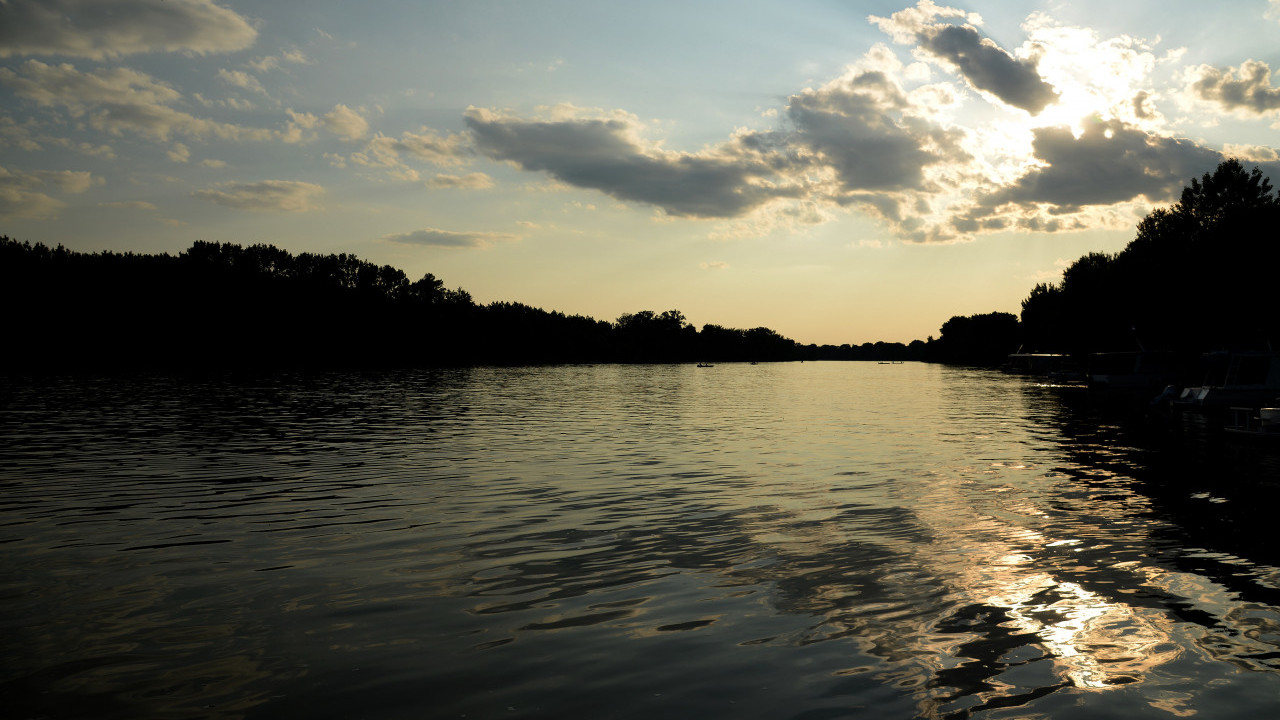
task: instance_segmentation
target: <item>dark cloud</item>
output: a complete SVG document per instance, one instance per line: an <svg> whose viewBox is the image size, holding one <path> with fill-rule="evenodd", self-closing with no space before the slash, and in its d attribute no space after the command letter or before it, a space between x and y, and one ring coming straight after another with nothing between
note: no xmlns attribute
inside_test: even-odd
<svg viewBox="0 0 1280 720"><path fill-rule="evenodd" d="M505 233L483 232L463 232L442 230L433 228L426 228L421 230L384 236L383 239L392 242L407 244L447 247L467 247L484 248L492 245L497 242L501 242L517 240L518 236Z"/></svg>
<svg viewBox="0 0 1280 720"><path fill-rule="evenodd" d="M209 0L4 0L0 5L0 57L20 55L56 55L88 58L97 60L131 54L160 51L197 53L226 52L248 48L256 40L257 32L244 17Z"/></svg>
<svg viewBox="0 0 1280 720"><path fill-rule="evenodd" d="M1228 110L1237 110L1260 115L1280 110L1280 88L1271 87L1270 67L1263 62L1248 60L1238 68L1220 69L1203 65L1190 71L1190 90L1196 97L1216 104Z"/></svg>
<svg viewBox="0 0 1280 720"><path fill-rule="evenodd" d="M974 88L990 93L1006 103L1035 115L1057 99L1059 93L1040 77L1035 61L1015 58L988 39L982 38L976 29L967 26L949 25L932 25L917 33L917 41L921 48L952 65Z"/></svg>
<svg viewBox="0 0 1280 720"><path fill-rule="evenodd" d="M954 224L957 229L977 229L984 218L1006 204L1049 204L1051 215L1074 212L1084 206L1110 205L1144 197L1153 203L1173 200L1189 179L1213 168L1223 159L1221 153L1186 140L1154 135L1115 120L1091 122L1078 139L1067 127L1042 128L1035 131L1034 155L1046 165L1033 169L1013 183L981 198L976 208ZM1040 219L1036 229L1061 229L1075 226L1067 222Z"/></svg>
<svg viewBox="0 0 1280 720"><path fill-rule="evenodd" d="M634 126L621 119L581 119L538 121L499 116L484 110L470 109L464 118L473 135L476 148L490 158L512 162L524 170L542 172L570 185L598 190L618 199L652 204L675 216L707 218L737 217L775 198L797 196L800 190L768 181L775 169L759 158L759 152L747 152L746 147L733 142L719 153L694 154L647 151L630 137Z"/></svg>
<svg viewBox="0 0 1280 720"><path fill-rule="evenodd" d="M923 167L942 159L925 148L925 139L918 129L900 121L901 111L908 106L907 98L883 73L871 71L858 74L817 91L808 91L792 97L787 110L788 116L795 129L794 142L817 155L819 163L835 170L842 192L865 190L899 190L919 187L923 181Z"/></svg>
<svg viewBox="0 0 1280 720"><path fill-rule="evenodd" d="M524 170L542 172L573 186L598 190L619 199L652 204L675 216L706 218L736 218L778 198L824 197L842 204L867 204L866 193L923 189L925 166L963 156L949 135L919 119L908 117L911 103L898 86L882 71L855 72L818 90L808 90L792 97L787 108L788 128L769 132L740 132L721 145L699 153L664 152L645 148L635 137L636 123L626 118L582 118L542 121L509 117L474 108L465 115L477 150L490 158L512 162ZM875 207L894 207L895 202L880 202Z"/></svg>

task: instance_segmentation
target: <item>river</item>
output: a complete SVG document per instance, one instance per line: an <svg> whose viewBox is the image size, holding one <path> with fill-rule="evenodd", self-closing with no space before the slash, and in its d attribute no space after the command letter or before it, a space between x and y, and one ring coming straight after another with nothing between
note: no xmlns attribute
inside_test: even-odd
<svg viewBox="0 0 1280 720"><path fill-rule="evenodd" d="M610 365L189 378L164 376L7 378L0 383L0 684L0 703L13 718L1072 718L1269 718L1280 706L1280 552L1272 532L1280 483L1280 444L1228 437L1200 424L1103 415L1069 389L987 371L933 365L821 362L715 366Z"/></svg>

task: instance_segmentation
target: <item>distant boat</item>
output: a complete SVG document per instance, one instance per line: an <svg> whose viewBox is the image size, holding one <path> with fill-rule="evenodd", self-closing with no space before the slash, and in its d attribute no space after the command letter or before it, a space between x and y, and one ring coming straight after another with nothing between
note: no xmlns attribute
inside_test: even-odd
<svg viewBox="0 0 1280 720"><path fill-rule="evenodd" d="M710 363L699 362L697 365L698 368L707 368L714 367L714 365Z"/></svg>

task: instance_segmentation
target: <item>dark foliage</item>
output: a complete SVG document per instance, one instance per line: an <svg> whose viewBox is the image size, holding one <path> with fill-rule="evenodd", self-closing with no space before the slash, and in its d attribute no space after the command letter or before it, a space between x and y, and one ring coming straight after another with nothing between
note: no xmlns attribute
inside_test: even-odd
<svg viewBox="0 0 1280 720"><path fill-rule="evenodd" d="M1247 172L1238 160L1228 160L1184 189L1178 204L1155 210L1138 225L1136 237L1118 254L1091 253L1080 258L1065 271L1062 283L1036 286L1022 304L1022 331L1029 350L1076 353L1146 349L1194 353L1218 349L1264 349L1280 339L1280 313L1275 313L1275 276L1280 260L1280 198L1258 168Z"/></svg>
<svg viewBox="0 0 1280 720"><path fill-rule="evenodd" d="M764 361L800 358L796 343L765 327L742 331L708 324L700 334L678 310L625 314L613 323L506 302L477 305L466 291L449 289L430 273L413 282L395 267L376 265L350 255L293 254L269 245L252 246L199 242L178 256L77 252L0 238L0 298L6 309L6 349L0 366L25 370L100 369L230 369L621 362Z"/></svg>
<svg viewBox="0 0 1280 720"><path fill-rule="evenodd" d="M1016 352L1020 344L1021 331L1017 317L1009 313L994 312L969 316L954 316L942 325L940 337L928 346L929 359L950 363L970 365L996 365L1004 361L1009 354Z"/></svg>

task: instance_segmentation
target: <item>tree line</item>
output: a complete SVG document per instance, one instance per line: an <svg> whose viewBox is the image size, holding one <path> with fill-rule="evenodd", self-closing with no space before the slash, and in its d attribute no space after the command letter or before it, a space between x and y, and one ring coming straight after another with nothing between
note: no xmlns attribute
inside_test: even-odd
<svg viewBox="0 0 1280 720"><path fill-rule="evenodd" d="M1152 211L1139 223L1135 238L1118 253L1089 252L1067 267L1060 282L1037 284L1022 302L1020 316L1000 312L949 319L941 328L941 336L931 349L933 357L951 362L995 364L1014 351L1071 354L1148 350L1192 355L1217 350L1280 350L1280 303L1277 299L1277 274L1280 270L1280 198L1259 168L1248 170L1236 159L1229 159L1184 188L1177 204Z"/></svg>
<svg viewBox="0 0 1280 720"><path fill-rule="evenodd" d="M618 362L773 361L804 359L907 359L907 345L879 343L860 346L803 346L767 327L740 329L708 324L697 330L679 310L630 312L611 322L532 307L518 302L476 303L464 289L451 289L430 273L414 281L396 267L371 263L349 254L294 254L267 244L247 246L201 241L179 254L85 253L0 237L0 299L7 312L7 349L0 364L13 369L121 369L378 367L482 364L528 364Z"/></svg>
<svg viewBox="0 0 1280 720"><path fill-rule="evenodd" d="M709 323L697 330L679 310L627 312L612 322L509 302L476 303L466 290L446 288L432 273L411 281L403 271L346 254L294 254L267 244L247 246L201 241L179 254L83 253L0 237L0 299L6 311L6 352L0 355L0 366L23 369L102 368L348 367L555 363L834 360L916 360L994 366L1016 351L1074 354L1139 349L1202 352L1215 349L1268 348L1280 335L1274 277L1280 262L1280 199L1260 170L1229 159L1185 188L1178 203L1152 212L1138 226L1136 238L1117 254L1089 253L1066 268L1061 282L1036 285L1022 302L1021 316L999 312L949 318L937 338L901 343L802 345L768 328L735 329Z"/></svg>

